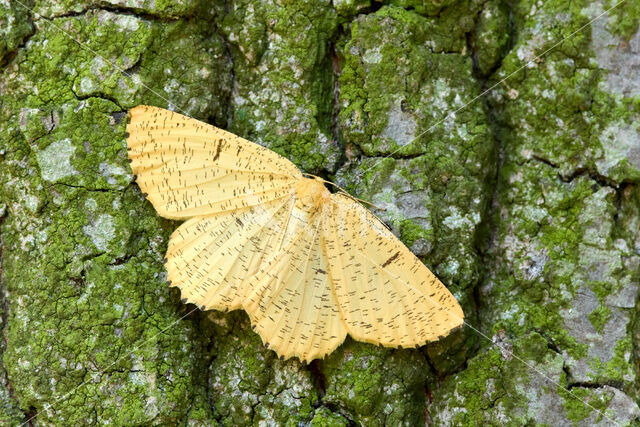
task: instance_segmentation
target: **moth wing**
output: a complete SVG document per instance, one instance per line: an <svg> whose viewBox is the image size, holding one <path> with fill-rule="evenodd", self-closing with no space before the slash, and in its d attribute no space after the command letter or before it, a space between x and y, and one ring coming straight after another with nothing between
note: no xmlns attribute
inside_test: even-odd
<svg viewBox="0 0 640 427"><path fill-rule="evenodd" d="M254 206L274 200L290 193L292 186L303 176L293 163L274 152L223 130L177 113L151 106L139 106L129 110L127 146L132 169L137 178L137 183L160 215L168 218L181 219Z"/></svg>
<svg viewBox="0 0 640 427"><path fill-rule="evenodd" d="M377 217L359 203L342 194L332 194L333 203L323 238L325 249L329 259L329 273L348 333L356 340L393 347L405 347L418 346L441 338L463 323L463 312L455 298L429 269L384 226Z"/></svg>
<svg viewBox="0 0 640 427"><path fill-rule="evenodd" d="M296 230L294 239L284 248L284 252L275 258L251 279L251 291L246 297L244 307L250 317L254 330L261 336L262 340L280 356L286 358L296 356L303 361L310 361L330 353L344 341L347 332L339 311L336 298L328 278L328 261L321 243L323 217L321 213L305 216L298 212L291 217L303 218L295 221L291 228Z"/></svg>
<svg viewBox="0 0 640 427"><path fill-rule="evenodd" d="M244 209L224 212L190 219L175 230L169 241L165 264L171 284L180 288L183 299L196 305L203 309L215 309L224 311L242 308L243 301L248 291L248 278L257 272L260 266L273 257L279 256L282 246L288 244L291 239L287 234L287 228L293 208L293 197L288 197Z"/></svg>

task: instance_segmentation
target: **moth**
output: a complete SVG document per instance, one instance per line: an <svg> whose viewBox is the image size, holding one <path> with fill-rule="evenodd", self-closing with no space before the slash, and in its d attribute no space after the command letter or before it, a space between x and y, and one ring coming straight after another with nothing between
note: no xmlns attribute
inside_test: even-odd
<svg viewBox="0 0 640 427"><path fill-rule="evenodd" d="M304 174L289 160L266 148L213 126L174 112L151 106L138 106L128 112L126 132L129 160L140 189L161 216L186 221L170 236L165 261L169 284L180 289L183 302L193 303L203 310L245 310L264 344L284 359L296 356L304 362L323 357L337 348L349 334L357 340L389 347L417 347L444 337L463 323L464 314L458 302L434 274L365 207L344 191L330 192L321 178Z"/></svg>

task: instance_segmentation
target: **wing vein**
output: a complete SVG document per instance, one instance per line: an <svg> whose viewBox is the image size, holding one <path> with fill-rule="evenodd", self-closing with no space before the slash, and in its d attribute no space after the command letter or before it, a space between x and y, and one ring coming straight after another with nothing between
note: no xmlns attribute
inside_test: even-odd
<svg viewBox="0 0 640 427"><path fill-rule="evenodd" d="M202 272L202 277L197 280L199 281L190 284L189 289L195 289L208 279L211 272L219 265L219 261L214 264L211 264L208 269ZM220 237L224 235L221 233L205 247L204 247L197 253L191 258L192 260L203 253L208 251L212 246L220 241ZM260 228L256 229L246 241L245 244L250 241L251 238L256 236L260 232L263 230L267 223L264 223ZM285 200L278 208L274 210L274 215L286 204L288 200ZM225 276L216 284L219 285L224 280ZM237 256L233 263L237 262L238 259ZM223 245L222 246L217 247L218 251Z"/></svg>

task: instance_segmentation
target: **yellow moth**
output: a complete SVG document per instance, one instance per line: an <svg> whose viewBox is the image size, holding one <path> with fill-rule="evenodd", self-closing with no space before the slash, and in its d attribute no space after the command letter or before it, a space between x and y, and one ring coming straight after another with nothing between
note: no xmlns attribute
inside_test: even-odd
<svg viewBox="0 0 640 427"><path fill-rule="evenodd" d="M367 209L344 192L330 193L321 178L304 176L293 163L272 151L223 130L177 113L151 106L138 106L128 112L127 145L132 168L140 188L162 217L187 220L171 235L165 261L169 283L180 288L184 302L190 302L203 309L230 310L243 309L248 313L252 326L266 345L283 358L297 357L304 362L327 355L339 346L349 333L356 340L392 347L416 347L441 338L463 324L463 313L457 301L428 268L418 259Z"/></svg>

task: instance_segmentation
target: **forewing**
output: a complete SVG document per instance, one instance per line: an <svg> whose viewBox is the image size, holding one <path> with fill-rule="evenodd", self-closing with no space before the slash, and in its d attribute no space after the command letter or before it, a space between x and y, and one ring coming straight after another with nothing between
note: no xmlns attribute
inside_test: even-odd
<svg viewBox="0 0 640 427"><path fill-rule="evenodd" d="M289 196L257 206L190 219L175 230L170 239L166 257L166 266L169 280L173 286L180 287L183 300L196 304L203 309L232 310L240 308L247 293L247 279L257 272L260 266L272 258L278 256L282 246L288 244L286 231L293 208L293 197Z"/></svg>
<svg viewBox="0 0 640 427"><path fill-rule="evenodd" d="M127 146L132 168L138 184L161 216L178 219L199 216L260 205L290 194L292 187L302 176L293 163L274 152L223 130L177 113L151 106L139 106L129 110Z"/></svg>
<svg viewBox="0 0 640 427"><path fill-rule="evenodd" d="M323 238L324 246L329 258L329 274L349 334L358 340L387 346L402 347L418 346L441 338L463 323L463 312L455 298L429 269L412 253L370 212L359 203L342 194L332 194L333 204Z"/></svg>
<svg viewBox="0 0 640 427"><path fill-rule="evenodd" d="M293 236L290 243L283 248L283 252L251 279L251 290L245 301L244 307L251 319L253 327L267 345L283 358L296 356L303 361L310 361L330 353L344 341L347 331L338 309L337 302L328 278L328 262L321 243L322 228L325 226L322 213L307 215L298 211L294 222L289 229Z"/></svg>

